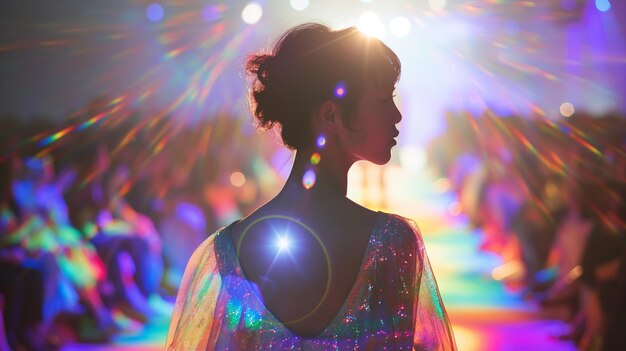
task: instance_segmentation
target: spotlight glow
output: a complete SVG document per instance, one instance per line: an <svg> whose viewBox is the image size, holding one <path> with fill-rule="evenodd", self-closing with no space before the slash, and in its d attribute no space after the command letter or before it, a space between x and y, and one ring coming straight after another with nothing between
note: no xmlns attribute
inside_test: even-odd
<svg viewBox="0 0 626 351"><path fill-rule="evenodd" d="M411 30L411 26L409 21L407 18L399 16L391 20L390 25L390 29L391 33L397 37L405 37L409 34Z"/></svg>
<svg viewBox="0 0 626 351"><path fill-rule="evenodd" d="M263 13L262 7L257 3L255 2L250 2L250 3L246 5L242 12L242 18L245 23L250 24L254 24L258 22L261 18Z"/></svg>
<svg viewBox="0 0 626 351"><path fill-rule="evenodd" d="M362 14L357 25L357 28L366 35L380 39L384 38L385 30L383 25L378 15L374 12L367 12Z"/></svg>
<svg viewBox="0 0 626 351"><path fill-rule="evenodd" d="M302 11L306 9L309 5L309 0L290 0L290 4L292 7L294 9L298 11Z"/></svg>
<svg viewBox="0 0 626 351"><path fill-rule="evenodd" d="M277 241L277 245L279 250L279 252L286 251L288 251L291 244L290 240L289 239L286 235L282 235L284 236L280 236Z"/></svg>
<svg viewBox="0 0 626 351"><path fill-rule="evenodd" d="M146 14L149 20L153 22L159 22L163 18L164 12L164 11L161 5L157 3L153 3L149 5L148 6L146 10Z"/></svg>
<svg viewBox="0 0 626 351"><path fill-rule="evenodd" d="M307 170L303 176L302 183L305 188L306 189L310 189L315 185L316 179L316 175L314 171L312 170Z"/></svg>
<svg viewBox="0 0 626 351"><path fill-rule="evenodd" d="M565 117L571 117L575 111L574 106L569 102L565 102L561 104L559 110L562 116L563 115Z"/></svg>

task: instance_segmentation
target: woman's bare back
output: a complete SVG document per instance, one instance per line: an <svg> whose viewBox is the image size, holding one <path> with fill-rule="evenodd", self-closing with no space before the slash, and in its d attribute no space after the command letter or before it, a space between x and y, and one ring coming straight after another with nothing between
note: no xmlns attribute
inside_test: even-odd
<svg viewBox="0 0 626 351"><path fill-rule="evenodd" d="M371 233L377 218L377 213L348 201L343 204L329 206L323 210L299 212L275 202L266 204L249 216L232 226L231 239L238 254L240 266L244 274L256 289L266 308L297 336L312 337L318 335L331 323L340 311L358 276Z"/></svg>

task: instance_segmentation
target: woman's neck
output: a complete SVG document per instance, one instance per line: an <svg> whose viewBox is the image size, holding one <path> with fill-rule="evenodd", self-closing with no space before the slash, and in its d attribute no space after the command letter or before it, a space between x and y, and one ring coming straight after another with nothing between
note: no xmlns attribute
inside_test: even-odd
<svg viewBox="0 0 626 351"><path fill-rule="evenodd" d="M343 153L333 151L334 147L330 147L323 149L309 148L297 151L293 167L285 185L277 196L277 199L291 200L295 203L306 204L322 204L328 201L345 199L347 194L347 178L349 169L354 162L345 158ZM319 156L319 159L315 156L316 152Z"/></svg>

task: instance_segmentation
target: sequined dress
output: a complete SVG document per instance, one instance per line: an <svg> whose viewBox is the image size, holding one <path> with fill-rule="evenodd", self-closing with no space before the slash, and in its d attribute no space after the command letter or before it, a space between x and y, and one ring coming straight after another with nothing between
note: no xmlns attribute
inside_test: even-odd
<svg viewBox="0 0 626 351"><path fill-rule="evenodd" d="M231 225L214 233L199 246L188 263L178 295L166 342L166 350L433 350L456 350L454 338L425 249L419 230L413 221L396 215L379 212L356 280L347 298L332 322L318 336L311 338L295 335L266 308L243 274L229 232Z"/></svg>

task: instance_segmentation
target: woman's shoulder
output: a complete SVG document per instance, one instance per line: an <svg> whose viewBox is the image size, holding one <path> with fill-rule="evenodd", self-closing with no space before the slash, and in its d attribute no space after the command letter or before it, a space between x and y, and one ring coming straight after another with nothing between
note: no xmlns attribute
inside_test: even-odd
<svg viewBox="0 0 626 351"><path fill-rule="evenodd" d="M424 245L420 229L414 220L394 213L380 212L384 219L383 229L385 240L392 246L406 250L413 251L416 249L422 249Z"/></svg>
<svg viewBox="0 0 626 351"><path fill-rule="evenodd" d="M374 222L382 229L386 238L404 242L411 242L416 240L421 241L421 236L420 231L415 221L411 219L394 213L386 212L379 210L373 210L349 200L349 205L352 209L351 212L358 221L368 222L371 218L375 218Z"/></svg>
<svg viewBox="0 0 626 351"><path fill-rule="evenodd" d="M412 219L398 214L390 213L379 211L381 215L385 217L385 221L387 229L392 229L391 232L398 235L398 236L410 238L421 237L421 233L419 228L416 222Z"/></svg>

